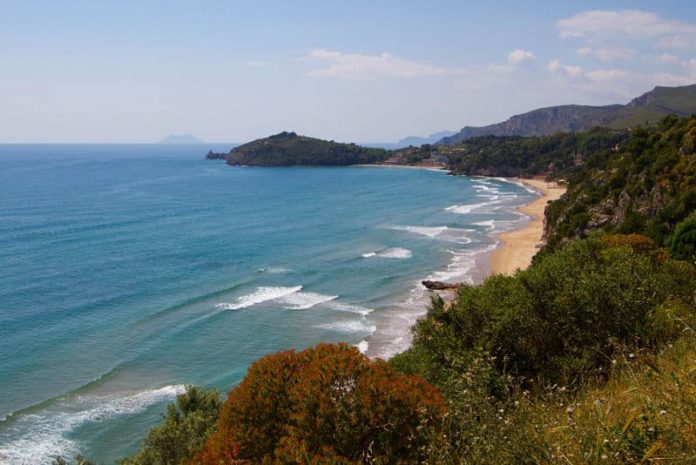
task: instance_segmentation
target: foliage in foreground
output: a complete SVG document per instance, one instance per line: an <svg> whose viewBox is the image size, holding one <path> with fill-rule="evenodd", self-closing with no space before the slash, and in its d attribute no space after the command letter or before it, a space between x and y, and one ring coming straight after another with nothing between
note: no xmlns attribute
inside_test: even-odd
<svg viewBox="0 0 696 465"><path fill-rule="evenodd" d="M188 463L195 464L269 463L280 464L330 463L337 464L401 464L416 463L422 459L429 426L437 423L445 412L445 404L438 391L419 377L400 374L383 361L371 361L354 348L344 344L334 345L322 344L301 352L287 351L267 356L253 363L242 383L231 391L218 419L216 432L209 438L203 452Z"/></svg>
<svg viewBox="0 0 696 465"><path fill-rule="evenodd" d="M692 412L696 401L696 351L693 343L681 355L679 380L667 374L652 379L651 365L672 362L654 358L665 346L693 333L696 270L688 263L671 260L668 253L643 236L597 236L573 242L537 261L532 267L511 277L493 276L480 286L461 288L458 300L448 307L440 300L434 301L427 317L416 326L414 347L391 360L395 367L409 373L420 373L440 389L448 402L449 411L441 431L433 431L425 464L606 463L610 454L615 463L639 463L648 452L685 461L694 439L694 422L675 411ZM645 385L649 393L626 395L619 386L635 389L630 383ZM673 416L658 415L661 410L672 412ZM645 365L632 366L639 358ZM671 403L671 409L656 408ZM638 371L646 380L637 381Z"/></svg>
<svg viewBox="0 0 696 465"><path fill-rule="evenodd" d="M443 430L434 432L428 449L429 455L423 463L434 465L505 465L528 464L552 465L621 464L652 464L666 463L684 465L696 464L696 337L690 329L684 336L656 355L645 352L623 354L616 358L606 383L586 385L575 393L558 386L548 386L543 392L535 394L517 388L505 399L494 399L488 394L486 382L491 380L491 363L483 356L467 367L453 383L456 393L450 393L450 410ZM510 388L515 383L508 380Z"/></svg>
<svg viewBox="0 0 696 465"><path fill-rule="evenodd" d="M683 329L680 322L690 311L696 287L696 269L687 262L672 260L649 239L641 236L598 236L585 240L572 242L554 253L543 257L533 266L512 276L492 276L479 286L461 288L457 300L448 308L440 301L435 301L427 316L415 327L415 343L412 349L394 359L394 365L408 372L420 372L440 386L456 364L466 364L483 353L491 356L497 372L514 377L527 389L554 383L571 386L584 379L604 377L614 353L621 350L654 349L675 338ZM506 390L492 387L491 393L504 395Z"/></svg>
<svg viewBox="0 0 696 465"><path fill-rule="evenodd" d="M150 430L145 439L142 449L136 455L120 460L120 465L177 465L183 460L193 456L201 451L206 440L215 430L215 424L223 404L217 391L205 390L195 386L188 386L186 392L177 396L176 402L169 405L162 423Z"/></svg>

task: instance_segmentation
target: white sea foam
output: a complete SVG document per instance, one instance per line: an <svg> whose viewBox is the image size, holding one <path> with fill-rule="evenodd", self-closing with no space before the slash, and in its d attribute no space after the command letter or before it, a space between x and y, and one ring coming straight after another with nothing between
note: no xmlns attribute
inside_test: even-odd
<svg viewBox="0 0 696 465"><path fill-rule="evenodd" d="M57 406L39 412L18 416L0 437L0 463L8 465L22 465L51 464L56 456L70 457L80 452L78 444L68 437L68 433L86 423L108 420L118 416L135 414L144 410L152 405L172 398L186 389L184 385L173 385L121 397L83 396L60 401Z"/></svg>
<svg viewBox="0 0 696 465"><path fill-rule="evenodd" d="M309 309L317 305L327 303L339 297L337 296L329 296L312 292L297 292L282 297L275 300L284 308L294 310L300 310Z"/></svg>
<svg viewBox="0 0 696 465"><path fill-rule="evenodd" d="M407 259L413 256L412 252L408 249L397 247L395 248L390 248L375 252L366 253L362 255L365 258L378 257L382 258L395 259Z"/></svg>
<svg viewBox="0 0 696 465"><path fill-rule="evenodd" d="M481 198L485 198L491 200L497 200L501 198L501 197L505 197L505 195L499 194L477 194L476 197Z"/></svg>
<svg viewBox="0 0 696 465"><path fill-rule="evenodd" d="M499 189L496 187L492 187L489 185L480 184L476 184L472 186L472 188L479 192L488 192L496 194L499 193Z"/></svg>
<svg viewBox="0 0 696 465"><path fill-rule="evenodd" d="M467 214L471 213L476 210L494 205L501 203L500 196L493 196L490 201L472 204L457 205L449 206L444 210L459 214Z"/></svg>
<svg viewBox="0 0 696 465"><path fill-rule="evenodd" d="M411 251L407 249L398 247L396 248L390 248L380 252L378 256L385 258L398 259L407 259L412 257L413 255Z"/></svg>
<svg viewBox="0 0 696 465"><path fill-rule="evenodd" d="M446 226L428 227L412 226L396 226L391 229L406 231L422 235L430 238L463 244L470 244L472 241L465 233L475 232L476 230L455 228L450 228ZM403 258L403 252L391 252L399 255L399 258Z"/></svg>
<svg viewBox="0 0 696 465"><path fill-rule="evenodd" d="M369 345L368 341L364 340L362 340L357 344L355 345L362 354L366 354L369 347Z"/></svg>
<svg viewBox="0 0 696 465"><path fill-rule="evenodd" d="M259 287L257 290L250 294L239 297L235 303L221 303L216 305L216 307L222 310L237 310L247 308L258 304L275 300L299 292L302 288L302 286L295 286L293 287Z"/></svg>
<svg viewBox="0 0 696 465"><path fill-rule="evenodd" d="M290 272L291 270L287 268L283 267L268 267L264 268L259 268L256 270L258 273L277 274L282 274Z"/></svg>
<svg viewBox="0 0 696 465"><path fill-rule="evenodd" d="M360 320L341 321L315 326L318 328L330 330L345 333L352 333L371 334L376 331L377 327L364 318Z"/></svg>
<svg viewBox="0 0 696 465"><path fill-rule="evenodd" d="M488 230L491 230L495 228L495 224L496 224L495 220L491 220L476 222L472 223L472 225L481 226L487 227Z"/></svg>
<svg viewBox="0 0 696 465"><path fill-rule="evenodd" d="M445 231L449 229L447 226L426 227L422 226L394 226L392 229L409 232L426 236L432 238L434 238L441 234Z"/></svg>
<svg viewBox="0 0 696 465"><path fill-rule="evenodd" d="M359 314L365 316L373 312L375 310L358 305L332 301L327 303L326 307L327 307L333 310L339 311Z"/></svg>
<svg viewBox="0 0 696 465"><path fill-rule="evenodd" d="M510 184L513 184L522 187L528 192L532 194L539 195L539 191L534 188L527 185L523 182L519 180L507 178L495 177L496 178L491 178L493 179Z"/></svg>
<svg viewBox="0 0 696 465"><path fill-rule="evenodd" d="M252 293L239 297L235 303L221 303L216 305L217 308L223 310L238 310L264 303L274 303L284 308L292 310L300 310L309 309L315 306L326 303L338 298L338 295L331 296L313 292L300 292L303 286L296 286L292 287L260 287Z"/></svg>

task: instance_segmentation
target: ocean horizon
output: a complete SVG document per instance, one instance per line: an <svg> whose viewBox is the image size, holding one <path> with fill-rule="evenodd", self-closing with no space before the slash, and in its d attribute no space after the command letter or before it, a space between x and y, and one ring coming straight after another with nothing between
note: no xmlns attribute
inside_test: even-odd
<svg viewBox="0 0 696 465"><path fill-rule="evenodd" d="M206 150L227 151L231 145L85 144L0 144L0 259L4 267L0 288L0 462L9 464L48 463L55 457L81 453L99 462L109 462L135 451L145 431L158 422L165 407L188 383L216 388L224 393L241 380L252 360L280 350L300 349L322 342L347 342L371 357L389 358L409 347L411 326L426 312L430 293L419 284L422 279L473 284L487 273L487 255L496 245L496 234L518 227L528 219L514 210L536 197L533 191L510 180L449 175L444 171L370 167L314 167L268 168L230 167L219 161L204 161Z"/></svg>

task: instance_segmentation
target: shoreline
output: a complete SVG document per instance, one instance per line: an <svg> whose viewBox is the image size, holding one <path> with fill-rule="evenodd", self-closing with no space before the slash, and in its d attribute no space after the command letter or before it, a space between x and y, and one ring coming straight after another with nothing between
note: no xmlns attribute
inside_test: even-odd
<svg viewBox="0 0 696 465"><path fill-rule="evenodd" d="M539 193L538 197L531 202L519 207L515 211L531 218L520 228L500 233L496 237L500 244L489 254L490 275L498 274L507 275L513 275L518 269L525 269L531 264L533 256L537 253L543 242L545 216L544 212L548 202L556 200L566 191L565 187L549 183L541 179L507 178L511 181L519 182Z"/></svg>
<svg viewBox="0 0 696 465"><path fill-rule="evenodd" d="M547 185L544 180L512 178L492 178L512 184L523 185L536 195L529 202L508 211L520 213L524 218L520 218L516 229L491 234L487 234L494 242L473 254L471 262L464 273L461 282L465 282L469 285L479 285L490 276L497 274L513 274L517 268L526 268L538 250L538 246L542 241L545 208L548 201L556 199L565 192L565 187ZM397 312L401 313L400 323L409 322L402 327L402 331L391 331L386 343L376 340L373 333L362 341L367 343L365 353L368 357L388 359L411 346L412 327L426 314L430 297L437 295L449 306L457 297L457 289L427 289L422 284L422 279L447 282L447 278L437 277L444 270L436 269L418 281L406 299L388 310L393 313L398 308ZM387 168L429 169L427 167L394 165L365 165L370 166L383 166ZM417 290L423 292L422 297L412 301L412 293ZM407 317L403 317L406 307L410 310ZM391 347L396 340L398 348ZM407 301L411 301L409 305L403 306Z"/></svg>
<svg viewBox="0 0 696 465"><path fill-rule="evenodd" d="M449 173L449 171L446 167L442 166L432 165L431 166L425 165L413 165L391 164L358 164L349 166L356 167L364 167L391 168L412 169L434 171L441 172L445 172Z"/></svg>

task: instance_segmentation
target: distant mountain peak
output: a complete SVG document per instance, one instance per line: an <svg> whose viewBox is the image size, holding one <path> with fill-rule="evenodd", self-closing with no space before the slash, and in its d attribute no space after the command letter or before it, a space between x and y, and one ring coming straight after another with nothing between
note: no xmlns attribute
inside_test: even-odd
<svg viewBox="0 0 696 465"><path fill-rule="evenodd" d="M678 87L670 87L658 86L640 96L635 98L625 105L619 104L600 106L578 105L563 105L536 109L529 112L513 116L503 122L481 127L466 126L454 135L440 139L438 143L447 145L461 142L472 137L485 136L538 136L549 135L559 132L573 132L586 131L594 127L601 126L617 129L623 129L641 125L645 126L655 124L666 115L673 114L686 117L696 112L696 84Z"/></svg>
<svg viewBox="0 0 696 465"><path fill-rule="evenodd" d="M442 138L451 136L457 133L453 131L446 130L431 134L425 137L417 136L409 136L402 139L398 141L399 144L408 145L419 146L425 144L430 144L435 143L442 139Z"/></svg>
<svg viewBox="0 0 696 465"><path fill-rule="evenodd" d="M202 144L205 142L200 139L190 134L170 134L158 142L160 144Z"/></svg>

